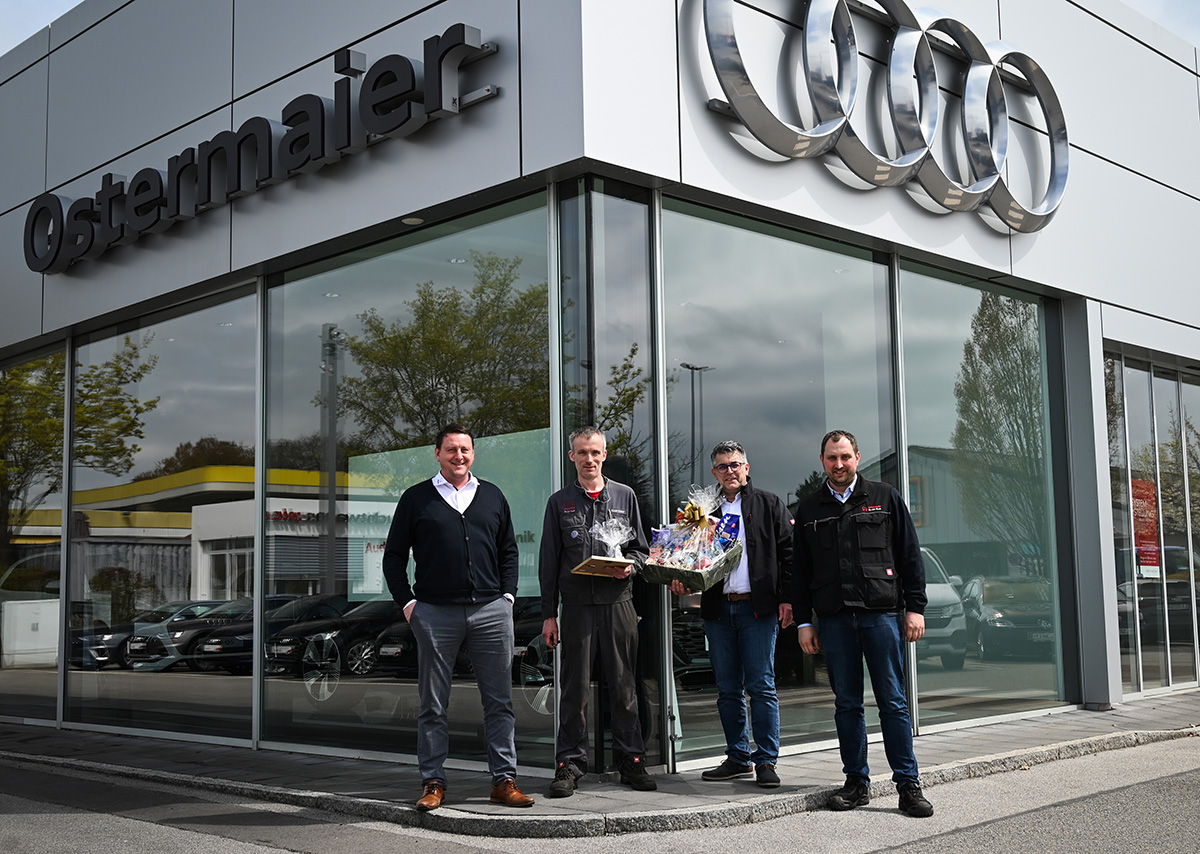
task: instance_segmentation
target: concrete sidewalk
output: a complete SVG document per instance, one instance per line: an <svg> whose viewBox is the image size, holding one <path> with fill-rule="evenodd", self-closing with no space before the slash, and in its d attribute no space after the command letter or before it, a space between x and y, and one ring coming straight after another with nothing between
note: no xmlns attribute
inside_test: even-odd
<svg viewBox="0 0 1200 854"><path fill-rule="evenodd" d="M574 797L553 800L545 796L550 777L526 775L519 782L522 790L538 799L533 808L517 810L490 804L487 773L449 770L446 805L430 813L418 813L412 805L421 792L416 767L379 760L341 758L31 726L0 724L0 765L50 767L153 782L323 810L444 832L501 837L572 837L736 825L822 807L829 793L844 781L836 748L782 757L778 769L784 785L774 790L759 789L751 779L706 784L697 770L658 776L658 792L637 793L617 782L586 777ZM1155 741L1200 735L1200 689L1128 702L1103 713L1076 709L920 736L915 742L923 783L936 810L938 783L1026 768L1039 763ZM887 802L896 800L880 743L871 743L870 757L876 776L871 796Z"/></svg>

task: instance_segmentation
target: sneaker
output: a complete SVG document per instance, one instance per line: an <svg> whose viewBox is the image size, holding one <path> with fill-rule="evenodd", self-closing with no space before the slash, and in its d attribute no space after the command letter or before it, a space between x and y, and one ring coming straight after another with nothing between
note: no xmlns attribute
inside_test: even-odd
<svg viewBox="0 0 1200 854"><path fill-rule="evenodd" d="M780 780L774 763L764 763L756 767L756 778L758 786L765 788L776 788L780 786Z"/></svg>
<svg viewBox="0 0 1200 854"><path fill-rule="evenodd" d="M701 776L704 781L721 781L751 776L755 771L754 767L748 764L744 765L736 763L727 758L717 767L704 771Z"/></svg>
<svg viewBox="0 0 1200 854"><path fill-rule="evenodd" d="M899 811L911 817L922 818L932 816L933 808L930 802L924 796L918 783L910 782L899 786Z"/></svg>
<svg viewBox="0 0 1200 854"><path fill-rule="evenodd" d="M577 781L581 775L576 769L574 765L568 762L560 762L557 767L554 779L549 787L548 796L552 798L563 798L572 796L577 788Z"/></svg>
<svg viewBox="0 0 1200 854"><path fill-rule="evenodd" d="M631 786L636 791L652 791L657 790L657 784L654 779L646 770L643 757L638 756L625 756L619 764L620 782Z"/></svg>
<svg viewBox="0 0 1200 854"><path fill-rule="evenodd" d="M839 811L844 811L868 804L870 800L869 789L869 782L859 778L847 777L846 781L842 788L832 793L827 800L827 806L830 810Z"/></svg>

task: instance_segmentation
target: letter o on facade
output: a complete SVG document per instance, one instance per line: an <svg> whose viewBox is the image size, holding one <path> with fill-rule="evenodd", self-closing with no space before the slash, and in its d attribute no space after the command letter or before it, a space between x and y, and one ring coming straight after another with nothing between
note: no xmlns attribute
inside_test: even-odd
<svg viewBox="0 0 1200 854"><path fill-rule="evenodd" d="M23 245L26 264L32 272L53 274L63 272L70 263L63 250L65 227L65 211L72 201L47 192L36 199L27 214L23 238Z"/></svg>

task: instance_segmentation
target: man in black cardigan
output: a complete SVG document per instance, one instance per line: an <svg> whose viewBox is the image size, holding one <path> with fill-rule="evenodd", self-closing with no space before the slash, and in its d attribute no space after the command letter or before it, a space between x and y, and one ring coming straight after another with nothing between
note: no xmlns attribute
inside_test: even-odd
<svg viewBox="0 0 1200 854"><path fill-rule="evenodd" d="M449 748L448 710L455 659L464 644L470 657L484 710L492 802L517 807L530 807L535 800L516 788L515 717L511 699L512 654L514 646L513 607L518 584L519 556L509 505L497 486L477 479L469 472L474 460L473 436L465 426L451 423L438 434L434 452L441 471L433 478L410 487L399 499L383 556L383 571L394 600L401 606L418 645L419 710L417 751L424 792L415 805L424 812L439 807L444 797L446 781L443 765ZM415 563L415 585L410 586L407 568L410 551Z"/></svg>

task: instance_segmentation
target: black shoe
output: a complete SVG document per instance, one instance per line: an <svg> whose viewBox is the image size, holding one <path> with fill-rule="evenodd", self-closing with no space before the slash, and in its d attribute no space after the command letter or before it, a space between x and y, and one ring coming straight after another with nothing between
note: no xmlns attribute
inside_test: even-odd
<svg viewBox="0 0 1200 854"><path fill-rule="evenodd" d="M827 800L827 806L830 810L839 811L844 811L868 804L870 800L869 789L869 782L858 778L847 777L846 781L842 788L832 793Z"/></svg>
<svg viewBox="0 0 1200 854"><path fill-rule="evenodd" d="M899 786L899 810L909 816L919 818L930 817L933 813L933 807L923 794L919 784L910 782Z"/></svg>
<svg viewBox="0 0 1200 854"><path fill-rule="evenodd" d="M776 771L775 763L764 763L756 767L756 779L759 786L765 788L776 788L780 786L780 779Z"/></svg>
<svg viewBox="0 0 1200 854"><path fill-rule="evenodd" d="M733 762L727 758L718 767L707 770L702 773L702 779L708 781L720 781L746 777L754 774L754 767L748 764L744 765Z"/></svg>
<svg viewBox="0 0 1200 854"><path fill-rule="evenodd" d="M654 779L646 770L643 757L638 756L625 756L619 764L620 782L631 786L636 791L652 791L657 790L657 784Z"/></svg>
<svg viewBox="0 0 1200 854"><path fill-rule="evenodd" d="M549 787L548 796L552 798L563 798L572 796L577 788L577 781L581 775L577 770L574 765L568 762L560 762L557 767L554 779Z"/></svg>

